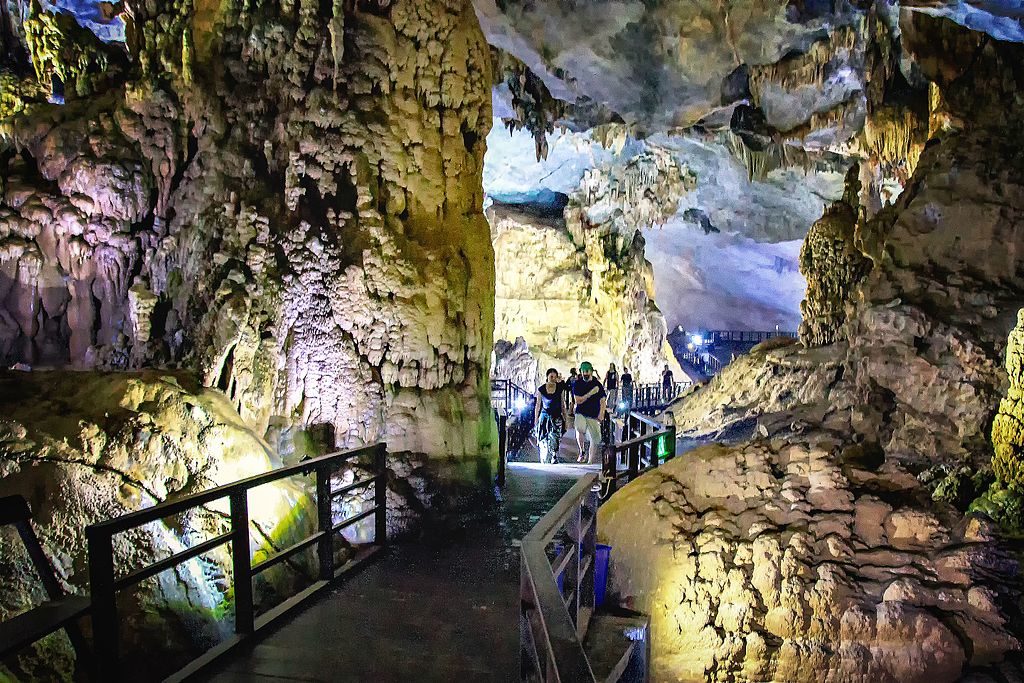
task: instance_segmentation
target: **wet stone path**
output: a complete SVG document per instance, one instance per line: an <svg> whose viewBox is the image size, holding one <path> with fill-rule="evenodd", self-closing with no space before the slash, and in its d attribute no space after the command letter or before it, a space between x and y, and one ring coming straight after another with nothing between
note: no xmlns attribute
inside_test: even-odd
<svg viewBox="0 0 1024 683"><path fill-rule="evenodd" d="M490 510L465 517L444 529L429 531L416 541L391 545L386 553L275 630L255 646L233 655L208 680L223 683L250 681L364 681L377 683L415 681L516 681L519 675L518 595L519 581L519 540L589 468L568 465L548 466L524 463L510 466L500 501Z"/></svg>

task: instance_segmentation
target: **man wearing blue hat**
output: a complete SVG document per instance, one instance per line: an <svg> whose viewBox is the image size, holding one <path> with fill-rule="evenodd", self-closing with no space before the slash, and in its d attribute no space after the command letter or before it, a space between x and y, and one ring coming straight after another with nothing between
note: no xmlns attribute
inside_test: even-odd
<svg viewBox="0 0 1024 683"><path fill-rule="evenodd" d="M601 463L600 447L601 439L601 424L605 417L607 402L605 389L594 375L594 368L590 362L583 362L580 366L580 377L572 386L576 407L574 425L579 453L579 462ZM589 457L585 456L585 441L589 438Z"/></svg>

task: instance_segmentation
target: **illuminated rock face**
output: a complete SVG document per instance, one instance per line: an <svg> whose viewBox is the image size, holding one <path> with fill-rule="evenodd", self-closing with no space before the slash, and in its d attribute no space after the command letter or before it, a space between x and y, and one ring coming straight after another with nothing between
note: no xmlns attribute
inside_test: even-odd
<svg viewBox="0 0 1024 683"><path fill-rule="evenodd" d="M857 202L859 187L857 180L858 169L852 168L847 177L847 197L827 209L822 217L813 224L802 246L800 261L801 271L807 279L806 295L801 304L802 322L800 328L800 339L806 346L819 346L839 341L845 317L845 308L854 287L871 269L871 261L857 249L854 239L858 221Z"/></svg>
<svg viewBox="0 0 1024 683"><path fill-rule="evenodd" d="M480 181L484 142L491 121L487 48L468 2L447 0L434 3L382 2L372 12L301 1L290 11L266 8L241 13L185 2L134 8L127 16L127 42L137 73L126 87L60 108L31 109L4 122L4 147L24 153L0 155L0 355L5 363L122 369L171 364L195 368L205 386L221 387L247 423L261 434L273 425L327 425L330 445L348 446L386 439L392 452L442 458L454 478L477 478L493 440L486 388L493 327L493 254L482 209Z"/></svg>
<svg viewBox="0 0 1024 683"><path fill-rule="evenodd" d="M603 541L613 545L610 589L652 618L654 681L747 680L751 681L834 682L904 681L921 683L959 680L965 666L987 667L1021 646L999 604L1018 567L1009 554L999 550L990 524L975 518L950 527L941 514L912 504L918 480L888 463L874 472L855 462L853 445L843 445L845 425L834 424L837 430L817 429L813 438L790 433L737 447L707 446L674 460L624 488L600 510L599 528Z"/></svg>
<svg viewBox="0 0 1024 683"><path fill-rule="evenodd" d="M837 342L807 349L794 345L760 349L673 406L677 425L686 436L711 436L746 418L756 417L755 439L733 446L708 445L629 484L601 509L599 529L612 550L612 588L652 616L656 680L953 681L967 675L1019 678L1019 559L991 518L1018 523L1021 494L1012 486L1016 441L1014 376L1002 415L993 420L1010 374L1017 373L1018 312L1022 298L1024 201L1020 133L1007 123L1015 119L1021 50L918 19L903 34L965 128L930 141L896 206L854 226L852 244L873 266L863 279L844 278L843 322L829 318ZM973 503L994 470L1002 481ZM848 251L850 224L847 220L841 246Z"/></svg>
<svg viewBox="0 0 1024 683"><path fill-rule="evenodd" d="M7 372L0 377L0 495L24 495L33 509L33 524L65 590L87 595L89 583L85 526L122 514L267 471L282 464L267 443L243 423L221 392L200 387L187 374L151 371L136 373ZM146 652L157 637L163 650L201 648L230 634L223 617L231 612L227 592L231 584L230 548L225 546L144 582L138 590L125 592L120 602L129 659ZM228 502L224 500L114 538L114 562L120 576L227 530ZM258 561L269 547L284 547L309 533L315 517L306 481L297 478L259 488L249 496L253 551ZM41 583L15 533L0 535L0 573L3 577L0 620L45 601ZM34 651L18 661L17 680L55 680L72 674L74 656L61 637L42 640ZM294 576L290 571L257 582L257 595L272 587L287 593ZM130 662L157 676L155 667L171 665L170 657L160 662Z"/></svg>
<svg viewBox="0 0 1024 683"><path fill-rule="evenodd" d="M653 282L650 264L645 261L642 233L628 228L620 232L613 223L589 225L581 209L570 204L564 215L545 216L512 206L495 204L488 209L496 258L496 340L524 338L530 356L518 365L528 364L539 374L529 380L538 382L540 373L553 366L567 376L569 369L588 359L603 377L610 363L629 368L638 382L658 382L662 366L669 363L677 377L683 376L668 344L665 321L654 302ZM503 376L518 377L523 372L509 368Z"/></svg>

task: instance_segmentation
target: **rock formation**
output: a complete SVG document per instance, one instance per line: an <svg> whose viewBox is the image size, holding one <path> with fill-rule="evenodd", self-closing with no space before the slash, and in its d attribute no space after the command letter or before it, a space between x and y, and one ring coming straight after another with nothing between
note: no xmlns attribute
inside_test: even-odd
<svg viewBox="0 0 1024 683"><path fill-rule="evenodd" d="M243 422L221 392L197 386L187 373L134 373L13 372L0 377L0 495L25 495L34 512L34 525L64 589L74 593L88 593L89 580L85 526L173 498L196 493L282 465L273 450ZM120 601L129 658L149 656L141 645L158 637L168 650L166 659L144 662L146 671L173 665L175 652L204 649L230 632L222 616L230 611L231 561L227 545L144 582L138 590L128 591ZM227 530L227 499L114 538L115 565L126 573ZM251 505L252 547L257 559L310 533L314 518L308 484L296 478L260 488ZM42 585L15 533L0 535L0 574L5 578L0 597L0 620L43 602ZM25 680L52 680L71 676L74 656L60 633L37 644L35 656L21 657L7 673ZM289 571L276 571L256 584L265 599L272 599L275 587L288 594L288 583L316 576L307 558L299 558Z"/></svg>
<svg viewBox="0 0 1024 683"><path fill-rule="evenodd" d="M806 346L820 346L838 341L845 321L845 308L855 286L870 271L871 261L857 249L854 241L858 220L857 210L859 194L858 168L853 167L848 174L846 194L842 200L830 206L822 217L812 225L802 246L800 262L801 271L807 279L807 294L801 305L802 322L800 328L801 339Z"/></svg>
<svg viewBox="0 0 1024 683"><path fill-rule="evenodd" d="M953 25L917 14L904 16L903 40L963 127L929 141L897 205L864 222L844 221L840 252L872 263L866 277L836 277L831 306L817 304L804 338L821 348L763 348L673 407L678 427L689 436L713 435L742 419L756 418L755 437L740 445L702 447L625 487L601 510L600 529L613 550L612 585L621 597L653 616L654 677L659 680L916 681L1015 680L1021 676L1020 567L1012 546L995 522L1014 518L1021 498L1006 488L1013 449L1014 379L1001 416L988 431L1007 380L1001 359L1022 302L1021 218L1020 135L1013 127L1022 54L1019 47L987 40ZM987 481L994 443L999 483L971 505ZM1006 363L1011 376L1016 365L1013 333ZM807 259L818 278L821 258Z"/></svg>
<svg viewBox="0 0 1024 683"><path fill-rule="evenodd" d="M273 422L331 425L336 446L388 439L392 451L445 457L459 479L489 456L491 432L485 385L491 344L493 263L479 186L485 134L490 123L488 53L469 5L457 0L426 9L412 2L383 3L375 13L301 3L294 12L194 12L191 2L154 9L132 7L127 41L134 70L127 82L87 99L84 86L69 94L67 107L33 106L3 122L0 311L0 353L6 362L36 366L120 369L166 363L194 368L205 385L222 387L246 421L261 433ZM31 42L38 76L53 72L66 82L93 62ZM63 27L66 19L43 13L40 25ZM85 55L104 54L96 39Z"/></svg>
<svg viewBox="0 0 1024 683"><path fill-rule="evenodd" d="M644 256L643 228L673 212L690 181L686 171L670 155L634 157L630 162L587 171L578 190L569 198L550 206L495 203L487 209L496 261L495 337L501 345L520 336L529 348L528 363L538 374L553 366L563 373L589 359L602 375L611 361L619 368L628 367L639 382L655 382L666 363L681 377L681 371L669 345L665 320L654 302L653 273ZM496 373L496 377L523 376L522 367L517 372ZM535 374L526 384L533 385L541 378Z"/></svg>
<svg viewBox="0 0 1024 683"><path fill-rule="evenodd" d="M390 529L402 532L425 508L458 502L451 496L490 478L494 436L487 386L493 329L494 257L482 208L481 172L490 122L490 54L469 2L396 0L370 3L273 2L206 4L183 0L171 3L125 3L125 44L104 45L67 15L44 12L37 2L12 21L6 1L1 26L5 60L0 86L0 363L39 370L172 368L182 384L195 377L199 384L171 402L187 413L190 396L217 389L224 393L218 420L235 410L253 442L266 435L270 451L296 454L387 440L393 472ZM121 487L121 462L108 474L93 467L29 468L68 493L33 500L48 548L63 566L79 556L82 525L158 500L273 466L261 444L260 457L237 467L230 452L206 454L211 463L171 454ZM5 492L31 489L18 462L50 457L32 435L43 413L33 413L15 425L0 454ZM125 459L151 435L148 427L127 429L120 457L102 419L99 426L76 460ZM92 380L66 404L68 421L106 388ZM176 601L185 587L160 585L147 592L140 609ZM206 433L196 427L180 436L183 453L205 445ZM5 610L24 607L22 583L3 596ZM83 565L78 560L68 585L81 587ZM139 553L157 552L159 540L145 540ZM86 376L45 375L58 384ZM215 605L182 605L185 613Z"/></svg>

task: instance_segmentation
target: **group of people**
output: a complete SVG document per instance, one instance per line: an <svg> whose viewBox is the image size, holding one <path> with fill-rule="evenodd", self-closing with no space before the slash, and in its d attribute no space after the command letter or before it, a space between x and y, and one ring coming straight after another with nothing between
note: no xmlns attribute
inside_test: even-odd
<svg viewBox="0 0 1024 683"><path fill-rule="evenodd" d="M602 383L590 362L582 362L578 370L571 368L568 379L563 379L557 368L549 368L545 374L545 382L537 388L535 396L534 425L542 463L557 463L561 438L571 423L575 432L578 451L577 462L595 464L602 462L600 444L610 438L610 415L616 412L629 413L633 397L633 377L627 367L619 374L615 364L611 363ZM665 365L662 377L663 390L667 397L674 389L674 378L669 366Z"/></svg>
<svg viewBox="0 0 1024 683"><path fill-rule="evenodd" d="M633 380L627 367L620 376L613 362L602 383L590 362L582 362L578 370L571 368L568 379L563 379L557 369L551 367L545 374L545 383L538 387L535 396L534 426L540 450L541 463L558 463L559 441L571 423L575 432L579 455L576 461L582 463L601 463L600 444L608 436L603 429L610 412L615 410L621 396L627 404L631 397Z"/></svg>

